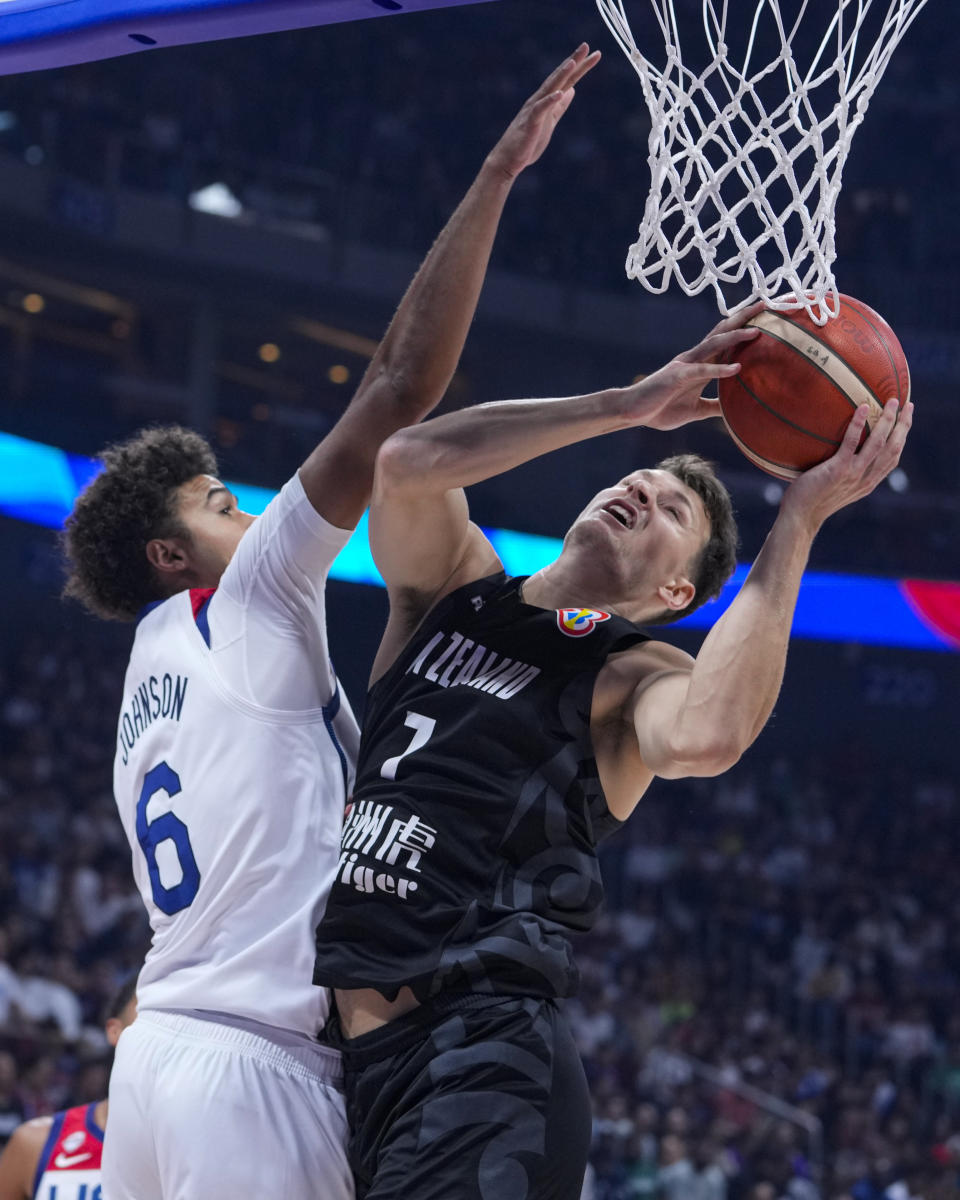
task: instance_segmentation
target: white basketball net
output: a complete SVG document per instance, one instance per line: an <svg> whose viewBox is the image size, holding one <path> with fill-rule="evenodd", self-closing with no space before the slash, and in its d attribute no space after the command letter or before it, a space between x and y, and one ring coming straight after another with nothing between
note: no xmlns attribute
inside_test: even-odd
<svg viewBox="0 0 960 1200"><path fill-rule="evenodd" d="M835 258L835 209L850 144L894 50L927 0L756 0L750 25L748 0L649 0L666 45L666 64L658 67L636 47L622 0L597 0L602 16L639 75L653 124L648 142L651 188L639 233L627 256L627 275L659 294L674 280L690 296L713 286L721 312L731 313L760 297L776 308L794 307L797 296L819 325L838 312L838 295L831 268ZM732 285L751 293L729 307L723 289ZM676 14L702 4L702 24ZM681 34L689 63L681 61ZM807 46L806 62L795 58ZM738 15L728 23L728 8Z"/></svg>

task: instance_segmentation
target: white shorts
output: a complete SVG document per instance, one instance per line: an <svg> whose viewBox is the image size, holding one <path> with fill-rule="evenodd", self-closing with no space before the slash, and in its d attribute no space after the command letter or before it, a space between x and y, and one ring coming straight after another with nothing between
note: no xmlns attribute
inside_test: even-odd
<svg viewBox="0 0 960 1200"><path fill-rule="evenodd" d="M347 1127L338 1053L309 1043L282 1045L241 1028L177 1014L149 1010L141 1012L119 1040L111 1078L102 1175L105 1200L353 1200L354 1186L346 1155Z"/></svg>

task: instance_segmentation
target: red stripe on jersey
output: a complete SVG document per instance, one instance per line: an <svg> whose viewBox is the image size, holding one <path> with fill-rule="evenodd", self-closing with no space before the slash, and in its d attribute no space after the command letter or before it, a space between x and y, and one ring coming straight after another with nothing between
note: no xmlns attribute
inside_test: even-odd
<svg viewBox="0 0 960 1200"><path fill-rule="evenodd" d="M91 1104L65 1110L63 1114L63 1122L58 1136L48 1152L46 1160L42 1165L42 1173L57 1171L88 1171L100 1168L103 1145L103 1131L94 1123L93 1112L95 1105Z"/></svg>
<svg viewBox="0 0 960 1200"><path fill-rule="evenodd" d="M196 620L200 612L215 592L217 588L198 588L194 589L190 589L190 595L193 617Z"/></svg>

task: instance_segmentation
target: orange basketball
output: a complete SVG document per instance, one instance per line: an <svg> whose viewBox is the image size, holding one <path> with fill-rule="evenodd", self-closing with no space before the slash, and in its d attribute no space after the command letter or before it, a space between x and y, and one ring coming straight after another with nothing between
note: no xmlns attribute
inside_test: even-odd
<svg viewBox="0 0 960 1200"><path fill-rule="evenodd" d="M901 409L910 397L909 369L900 343L890 326L866 304L842 294L838 315L820 328L804 310L784 313L766 309L747 323L762 330L757 338L732 352L742 369L737 376L719 380L719 397L725 424L738 447L756 466L782 479L790 479L834 454L855 410L864 401L871 405L868 429L880 415L884 401L897 397Z"/></svg>

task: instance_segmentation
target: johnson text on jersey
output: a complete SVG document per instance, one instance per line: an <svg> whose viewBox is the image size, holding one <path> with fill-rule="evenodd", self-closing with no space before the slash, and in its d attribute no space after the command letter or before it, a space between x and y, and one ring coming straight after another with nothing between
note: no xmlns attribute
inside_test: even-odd
<svg viewBox="0 0 960 1200"><path fill-rule="evenodd" d="M166 719L180 721L189 677L165 673L161 678L153 675L138 684L132 693L129 702L121 712L118 729L118 738L123 766L127 764L129 756L138 738L154 721Z"/></svg>

